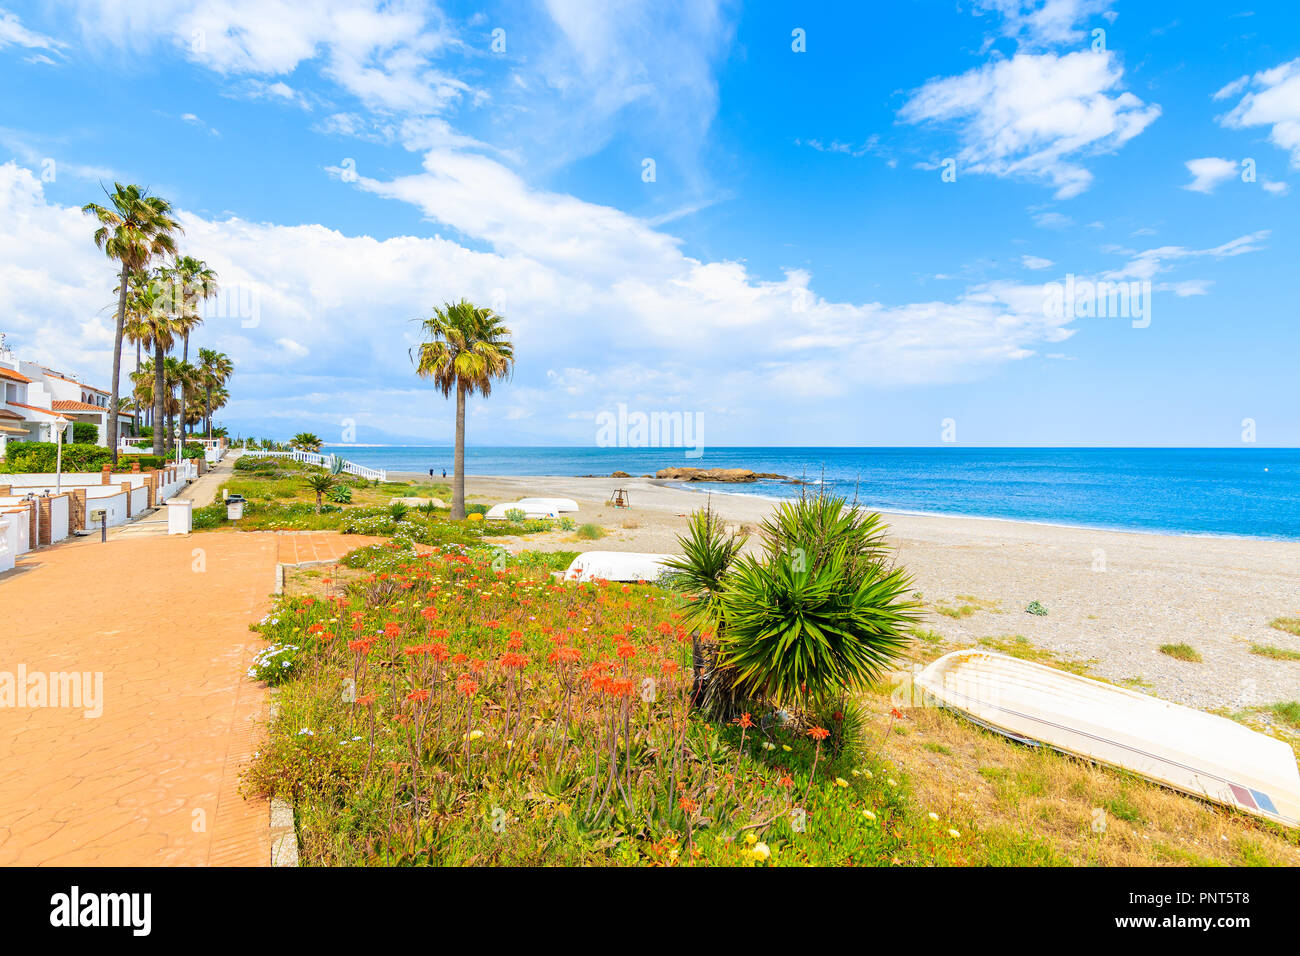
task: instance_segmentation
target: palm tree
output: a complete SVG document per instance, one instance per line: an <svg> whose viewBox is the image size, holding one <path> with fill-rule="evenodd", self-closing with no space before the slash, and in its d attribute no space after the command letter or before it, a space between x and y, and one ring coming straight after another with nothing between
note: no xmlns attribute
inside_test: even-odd
<svg viewBox="0 0 1300 956"><path fill-rule="evenodd" d="M133 315L138 316L142 323L143 342L154 351L151 367L154 377L151 392L153 407L152 421L153 429L152 451L155 456L166 455L163 423L166 415L166 398L170 394L166 386L167 354L174 342L174 331L169 305L170 291L161 270L148 280L137 284L131 298L130 308Z"/></svg>
<svg viewBox="0 0 1300 956"><path fill-rule="evenodd" d="M211 438L213 399L214 389L220 389L233 373L233 364L226 354L215 350L200 348L199 353L199 365L200 381L205 394L205 413L207 429L207 438Z"/></svg>
<svg viewBox="0 0 1300 956"><path fill-rule="evenodd" d="M421 329L427 339L410 351L419 377L431 378L447 398L454 388L456 395L456 413L452 520L465 519L464 466L465 419L466 396L476 392L489 397L494 379L507 377L513 371L514 359L510 329L505 326L503 318L490 309L478 307L463 299L457 304L448 303L434 309L434 315L422 321Z"/></svg>
<svg viewBox="0 0 1300 956"><path fill-rule="evenodd" d="M134 404L139 408L145 409L147 413L147 425L152 426L154 372L153 371L154 364L152 358L146 358L139 362L138 368L129 375L134 385L133 392Z"/></svg>
<svg viewBox="0 0 1300 956"><path fill-rule="evenodd" d="M296 434L289 444L293 447L305 452L318 452L323 443L319 437L312 433L303 432Z"/></svg>
<svg viewBox="0 0 1300 956"><path fill-rule="evenodd" d="M176 332L183 337L182 361L188 364L188 349L190 334L203 321L199 311L202 302L218 292L217 274L203 261L187 255L176 257L170 272L172 279L178 284L179 290L177 313L174 320ZM181 383L181 399L183 407L188 408L188 390L190 382L184 379Z"/></svg>
<svg viewBox="0 0 1300 956"><path fill-rule="evenodd" d="M136 352L135 369L129 376L134 384L133 393L136 400L132 403L134 407L134 433L139 436L140 426L140 410L142 406L139 393L139 376L142 366L142 346L147 338L148 321L146 316L139 314L137 308L138 292L142 283L149 282L149 273L133 272L129 278L127 308L124 317L124 340L135 344ZM148 399L144 404L147 405L152 399Z"/></svg>
<svg viewBox="0 0 1300 956"><path fill-rule="evenodd" d="M319 472L307 476L306 480L308 487L316 494L316 513L321 514L323 495L327 493L334 487L338 480L336 476L327 472Z"/></svg>
<svg viewBox="0 0 1300 956"><path fill-rule="evenodd" d="M114 184L114 192L107 192L112 208L93 203L83 205L81 212L94 215L100 224L93 237L96 245L112 260L121 264L117 306L107 438L113 462L117 462L120 366L129 276L133 271L143 271L153 259L175 251L174 233L184 231L172 216L170 203L133 185Z"/></svg>

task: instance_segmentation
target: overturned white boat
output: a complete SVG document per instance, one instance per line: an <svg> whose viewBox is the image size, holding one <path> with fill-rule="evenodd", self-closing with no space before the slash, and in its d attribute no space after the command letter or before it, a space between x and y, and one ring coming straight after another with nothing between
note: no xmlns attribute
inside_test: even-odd
<svg viewBox="0 0 1300 956"><path fill-rule="evenodd" d="M667 570L663 562L675 557L671 555L646 553L593 551L584 553L575 558L564 575L565 579L583 581L600 579L620 582L655 581Z"/></svg>
<svg viewBox="0 0 1300 956"><path fill-rule="evenodd" d="M522 512L525 519L559 519L559 510L553 507L527 504L521 501L497 504L491 507L485 515L486 520L507 520L510 512L515 511Z"/></svg>
<svg viewBox="0 0 1300 956"><path fill-rule="evenodd" d="M1252 730L1232 720L1038 664L979 649L967 649L946 654L916 674L912 684L934 702L957 711L985 727L1026 743L1040 743L1070 754L1125 769L1169 787L1288 826L1300 827L1300 772L1293 750L1284 742Z"/></svg>
<svg viewBox="0 0 1300 956"><path fill-rule="evenodd" d="M527 507L532 506L551 509L561 513L576 513L580 510L577 502L572 499L556 497L527 497L519 499L518 505Z"/></svg>

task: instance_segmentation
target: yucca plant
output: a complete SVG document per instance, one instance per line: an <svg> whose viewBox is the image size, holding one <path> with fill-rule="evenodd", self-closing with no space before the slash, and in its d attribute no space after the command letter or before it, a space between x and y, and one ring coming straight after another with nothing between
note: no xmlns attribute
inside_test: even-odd
<svg viewBox="0 0 1300 956"><path fill-rule="evenodd" d="M678 538L683 555L664 561L666 571L660 582L685 594L689 602L684 618L685 626L714 635L706 645L697 634L693 637L693 676L692 699L696 706L718 719L728 719L740 710L739 701L734 691L735 677L718 666L718 651L725 622L721 617L718 599L723 590L725 577L749 537L728 532L722 519L707 506L689 516L686 536Z"/></svg>
<svg viewBox="0 0 1300 956"><path fill-rule="evenodd" d="M716 604L726 629L720 644L719 664L734 671L736 688L744 694L802 708L825 701L833 695L860 690L882 677L908 644L919 606L908 598L913 584L904 570L893 565L893 550L886 544L881 516L847 505L843 499L820 495L782 504L761 527L767 553L760 559L748 555L738 560L726 576Z"/></svg>
<svg viewBox="0 0 1300 956"><path fill-rule="evenodd" d="M335 476L325 472L317 472L306 477L307 486L316 494L316 513L321 514L324 495L331 491L337 483Z"/></svg>
<svg viewBox="0 0 1300 956"><path fill-rule="evenodd" d="M707 506L689 516L686 535L678 538L683 555L667 559L663 563L667 571L663 583L685 594L690 603L684 616L686 626L716 630L722 626L718 613L718 596L722 593L724 578L749 537L726 532L723 520Z"/></svg>

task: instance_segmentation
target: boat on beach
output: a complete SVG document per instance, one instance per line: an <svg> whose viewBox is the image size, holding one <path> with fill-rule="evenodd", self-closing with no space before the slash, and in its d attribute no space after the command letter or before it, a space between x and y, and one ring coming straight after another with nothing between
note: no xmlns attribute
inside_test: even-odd
<svg viewBox="0 0 1300 956"><path fill-rule="evenodd" d="M624 582L655 581L667 570L664 562L671 559L673 555L647 553L594 551L581 554L573 560L564 575L565 579L578 581L601 580Z"/></svg>
<svg viewBox="0 0 1300 956"><path fill-rule="evenodd" d="M553 510L560 513L576 513L580 510L577 502L570 498L552 497L527 497L519 499L518 505L525 508L535 507Z"/></svg>
<svg viewBox="0 0 1300 956"><path fill-rule="evenodd" d="M980 649L964 649L946 654L915 674L911 680L923 699L958 712L982 726L1024 743L1045 745L1076 756L1128 770L1163 785L1291 827L1300 827L1300 769L1289 745L1229 719L1043 665Z"/></svg>
<svg viewBox="0 0 1300 956"><path fill-rule="evenodd" d="M558 519L560 512L554 506L535 504L528 504L522 501L499 503L490 508L484 516L486 520L507 520L509 512L516 511L523 512L525 519Z"/></svg>

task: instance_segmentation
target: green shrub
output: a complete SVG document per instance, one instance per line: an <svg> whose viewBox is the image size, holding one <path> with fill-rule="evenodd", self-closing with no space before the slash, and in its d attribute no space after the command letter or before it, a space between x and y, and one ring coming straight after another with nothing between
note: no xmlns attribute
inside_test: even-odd
<svg viewBox="0 0 1300 956"><path fill-rule="evenodd" d="M577 528L576 535L580 538L588 540L595 540L601 538L605 535L604 529L593 523L585 523Z"/></svg>
<svg viewBox="0 0 1300 956"><path fill-rule="evenodd" d="M879 680L910 642L918 605L909 598L913 582L895 563L879 515L848 507L844 498L816 496L782 504L761 526L767 553L762 557L740 556L723 577L717 604L725 627L719 638L719 664L731 671L733 687L744 695L804 705L862 689Z"/></svg>
<svg viewBox="0 0 1300 956"><path fill-rule="evenodd" d="M353 494L351 486L339 484L332 488L328 495L329 500L336 503L351 503Z"/></svg>
<svg viewBox="0 0 1300 956"><path fill-rule="evenodd" d="M483 504L479 504L467 504L465 507L466 514L478 514L485 515L490 510L488 505Z"/></svg>
<svg viewBox="0 0 1300 956"><path fill-rule="evenodd" d="M388 512L394 522L402 522L410 512L409 506L402 502L394 502L389 505Z"/></svg>
<svg viewBox="0 0 1300 956"><path fill-rule="evenodd" d="M86 422L73 422L73 442L80 444L97 444L99 428L95 424Z"/></svg>
<svg viewBox="0 0 1300 956"><path fill-rule="evenodd" d="M23 441L8 443L4 470L10 473L52 473L56 470L58 450L55 443ZM110 450L99 445L71 443L62 446L62 469L64 473L77 472L96 472L112 461Z"/></svg>
<svg viewBox="0 0 1300 956"><path fill-rule="evenodd" d="M558 525L559 529L566 532L575 530L576 524L573 519L563 515L558 521Z"/></svg>
<svg viewBox="0 0 1300 956"><path fill-rule="evenodd" d="M516 508L512 508L505 511L505 520L517 523L525 520L527 516L524 510Z"/></svg>
<svg viewBox="0 0 1300 956"><path fill-rule="evenodd" d="M506 567L517 567L525 569L543 569L549 571L564 571L580 553L575 551L563 551L545 552L529 550L524 550L515 555L508 556L506 560Z"/></svg>
<svg viewBox="0 0 1300 956"><path fill-rule="evenodd" d="M1035 600L1029 603L1025 609L1026 613L1038 616L1046 616L1048 613L1047 609L1039 601Z"/></svg>
<svg viewBox="0 0 1300 956"><path fill-rule="evenodd" d="M150 454L128 454L119 457L119 470L129 470L133 464L138 463L142 471L149 468L163 468L167 463L163 457Z"/></svg>

